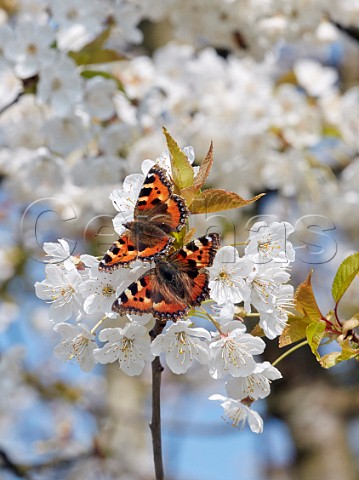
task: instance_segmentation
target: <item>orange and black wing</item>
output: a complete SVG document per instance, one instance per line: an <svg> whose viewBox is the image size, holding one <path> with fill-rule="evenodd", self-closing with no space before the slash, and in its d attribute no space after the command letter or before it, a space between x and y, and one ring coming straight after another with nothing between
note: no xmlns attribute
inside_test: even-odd
<svg viewBox="0 0 359 480"><path fill-rule="evenodd" d="M180 231L183 227L188 217L189 213L183 198L174 194L172 184L168 178L165 171L157 165L154 165L149 171L141 190L135 208L134 216L135 220L149 221L160 228L167 233Z"/></svg>
<svg viewBox="0 0 359 480"><path fill-rule="evenodd" d="M160 255L164 255L171 246L173 239L170 234L181 229L186 222L189 212L183 199L179 196L172 193L172 185L163 169L156 165L149 170L139 194L134 213L134 222L129 222L129 228L111 247L106 253L99 265L100 271L112 271L117 268L127 265L137 259L144 261L149 261Z"/></svg>
<svg viewBox="0 0 359 480"><path fill-rule="evenodd" d="M169 275L162 278L156 269L152 269L130 285L119 297L112 306L113 311L122 314L128 313L141 315L149 313L162 322L169 320L175 321L185 316L191 307L201 304L209 296L208 283L208 274L204 268L212 265L214 257L219 246L219 236L213 233L209 235L196 239L172 254L165 260L161 260L161 264L172 263L177 267L173 270L170 266L166 273L175 271L174 278ZM174 289L173 278L176 286Z"/></svg>
<svg viewBox="0 0 359 480"><path fill-rule="evenodd" d="M150 313L159 320L165 322L169 320L175 321L183 317L189 311L189 306L170 291L165 284L159 284L155 269L153 269L128 286L126 290L119 296L112 306L112 310L120 314L133 314L142 315Z"/></svg>
<svg viewBox="0 0 359 480"><path fill-rule="evenodd" d="M138 251L136 247L131 239L131 235L129 231L125 231L121 236L118 241L115 242L106 253L103 258L99 264L99 271L112 271L117 268L127 265L138 258Z"/></svg>
<svg viewBox="0 0 359 480"><path fill-rule="evenodd" d="M209 297L208 278L208 274L205 268L211 266L217 251L220 245L219 234L212 233L205 236L200 237L192 241L169 256L168 260L177 264L183 278L183 282L188 286L187 290L189 294L189 298L188 303L192 306L200 305L203 301Z"/></svg>

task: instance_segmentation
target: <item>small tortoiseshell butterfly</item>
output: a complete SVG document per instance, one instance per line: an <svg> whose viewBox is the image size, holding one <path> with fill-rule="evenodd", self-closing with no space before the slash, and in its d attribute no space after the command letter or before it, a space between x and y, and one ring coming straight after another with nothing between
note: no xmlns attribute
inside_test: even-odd
<svg viewBox="0 0 359 480"><path fill-rule="evenodd" d="M208 281L208 273L204 268L211 266L215 255L220 244L218 234L213 233L193 240L185 246L166 257L155 258L155 266L130 285L118 298L111 307L113 311L122 314L129 313L140 315L150 313L161 321L171 320L175 321L181 318L194 306L199 305L209 296Z"/></svg>
<svg viewBox="0 0 359 480"><path fill-rule="evenodd" d="M106 271L112 271L117 268L124 266L137 259L147 261L167 252L174 240L170 234L181 230L186 222L189 212L182 197L174 194L172 185L165 172L161 167L154 165L149 171L141 189L134 209L134 220L123 224L127 229L105 254L99 265L99 270Z"/></svg>

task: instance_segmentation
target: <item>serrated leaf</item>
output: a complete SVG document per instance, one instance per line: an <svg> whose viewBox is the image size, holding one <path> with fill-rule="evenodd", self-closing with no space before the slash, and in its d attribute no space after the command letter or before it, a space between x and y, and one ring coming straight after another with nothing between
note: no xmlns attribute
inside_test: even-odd
<svg viewBox="0 0 359 480"><path fill-rule="evenodd" d="M299 315L289 316L288 322L279 338L279 347L281 348L289 345L302 339L306 337L306 329L309 323L309 318L299 316Z"/></svg>
<svg viewBox="0 0 359 480"><path fill-rule="evenodd" d="M341 352L332 352L327 354L326 354L322 357L319 360L322 367L327 369L330 368L338 363L337 360L339 356L340 358Z"/></svg>
<svg viewBox="0 0 359 480"><path fill-rule="evenodd" d="M113 75L109 73L104 71L94 70L85 70L81 72L81 76L86 79L90 79L97 76L101 76L101 77L115 81L119 90L124 91L124 88L122 83Z"/></svg>
<svg viewBox="0 0 359 480"><path fill-rule="evenodd" d="M312 287L311 280L312 272L310 272L308 276L304 282L297 288L295 295L295 306L297 311L310 319L310 321L320 321L322 315L317 304Z"/></svg>
<svg viewBox="0 0 359 480"><path fill-rule="evenodd" d="M325 332L325 326L326 328L325 322L320 321L314 322L309 324L306 329L306 334L309 346L314 354L319 361L320 359L320 355L318 351L318 348L322 339L323 339Z"/></svg>
<svg viewBox="0 0 359 480"><path fill-rule="evenodd" d="M234 192L230 192L220 189L206 189L195 196L190 207L191 213L195 214L210 213L243 207L252 203L260 198L265 194L260 194L248 200L246 200Z"/></svg>
<svg viewBox="0 0 359 480"><path fill-rule="evenodd" d="M193 169L189 162L187 157L176 142L171 136L167 130L167 129L163 127L163 131L166 138L168 149L170 153L171 159L172 177L175 185L180 193L183 189L187 189L193 187L194 181L194 174Z"/></svg>
<svg viewBox="0 0 359 480"><path fill-rule="evenodd" d="M207 179L213 164L213 143L212 140L207 154L201 166L200 167L198 172L194 179L194 185L197 189L201 189L205 183Z"/></svg>
<svg viewBox="0 0 359 480"><path fill-rule="evenodd" d="M180 191L181 196L185 199L187 207L190 207L191 203L192 205L193 200L198 193L198 189L194 186L192 187L185 188L181 190Z"/></svg>
<svg viewBox="0 0 359 480"><path fill-rule="evenodd" d="M337 364L341 363L342 361L346 361L354 358L359 359L359 349L354 349L352 348L349 340L346 340L341 343L342 350L339 352L332 352L325 355L321 357L320 361L321 365L325 368L330 368Z"/></svg>
<svg viewBox="0 0 359 480"><path fill-rule="evenodd" d="M332 287L332 295L337 305L359 271L359 252L358 252L346 258L341 264L335 276Z"/></svg>

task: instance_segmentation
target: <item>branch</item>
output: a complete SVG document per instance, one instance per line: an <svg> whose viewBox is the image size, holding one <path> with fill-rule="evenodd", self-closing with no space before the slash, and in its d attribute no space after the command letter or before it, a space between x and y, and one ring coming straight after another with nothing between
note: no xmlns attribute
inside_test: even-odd
<svg viewBox="0 0 359 480"><path fill-rule="evenodd" d="M152 437L153 452L155 469L155 476L156 480L164 480L164 475L162 453L161 426L160 394L161 386L161 376L163 369L160 361L160 357L156 357L152 362L152 418L150 426ZM162 331L165 326L157 321L156 322L155 327L150 333L153 341Z"/></svg>
<svg viewBox="0 0 359 480"><path fill-rule="evenodd" d="M12 461L11 459L5 451L1 449L0 452L0 470L4 469L9 471L13 473L18 477L27 479L31 479L27 472L27 467L23 465L18 464Z"/></svg>

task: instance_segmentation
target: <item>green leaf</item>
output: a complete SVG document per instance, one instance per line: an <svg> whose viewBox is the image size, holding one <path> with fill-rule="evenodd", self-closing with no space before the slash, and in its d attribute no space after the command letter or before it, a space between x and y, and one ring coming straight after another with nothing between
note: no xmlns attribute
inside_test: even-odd
<svg viewBox="0 0 359 480"><path fill-rule="evenodd" d="M186 229L188 228L183 228L178 232L174 232L170 235L176 240L173 242L173 246L176 250L181 248L192 240L196 230L196 228L192 228L188 230Z"/></svg>
<svg viewBox="0 0 359 480"><path fill-rule="evenodd" d="M339 363L349 360L353 358L359 359L359 349L353 349L351 345L349 340L344 340L341 344L341 348L342 348L341 352L332 352L325 355L321 357L320 361L321 365L325 368L330 368Z"/></svg>
<svg viewBox="0 0 359 480"><path fill-rule="evenodd" d="M322 367L327 369L330 368L338 363L337 360L339 356L340 358L341 352L331 352L327 354L320 358L320 363L322 366Z"/></svg>
<svg viewBox="0 0 359 480"><path fill-rule="evenodd" d="M194 179L194 185L198 190L202 188L205 183L207 179L213 164L213 143L212 140L207 154L201 166L200 167L198 172Z"/></svg>
<svg viewBox="0 0 359 480"><path fill-rule="evenodd" d="M339 128L331 124L324 124L322 128L322 134L325 136L333 137L338 138L342 138L342 136Z"/></svg>
<svg viewBox="0 0 359 480"><path fill-rule="evenodd" d="M332 295L337 305L359 271L359 252L358 252L350 256L345 259L340 266L335 276L332 287Z"/></svg>
<svg viewBox="0 0 359 480"><path fill-rule="evenodd" d="M163 131L166 138L167 145L170 153L171 159L172 175L174 183L180 193L183 189L192 188L194 184L194 174L193 169L189 162L187 157L176 142L171 136L167 130L163 126Z"/></svg>
<svg viewBox="0 0 359 480"><path fill-rule="evenodd" d="M81 76L86 79L90 79L97 76L100 76L104 78L113 80L115 81L117 85L119 90L124 91L124 88L122 83L113 75L109 73L104 71L94 70L85 70L81 72Z"/></svg>
<svg viewBox="0 0 359 480"><path fill-rule="evenodd" d="M310 321L307 317L303 317L298 315L294 315L288 317L288 322L279 338L279 347L281 348L289 345L302 339L306 337L306 330L308 325Z"/></svg>
<svg viewBox="0 0 359 480"><path fill-rule="evenodd" d="M249 200L246 200L234 192L230 192L220 189L206 189L195 196L190 206L191 213L195 214L210 213L243 207L252 203L261 198L264 194L258 195Z"/></svg>
<svg viewBox="0 0 359 480"><path fill-rule="evenodd" d="M198 193L198 189L194 186L192 187L185 188L181 190L180 191L181 196L185 199L187 207L190 207L191 203L192 205L193 200Z"/></svg>
<svg viewBox="0 0 359 480"><path fill-rule="evenodd" d="M109 37L111 32L112 27L111 25L103 31L92 41L86 45L78 52L72 51L68 52L68 55L75 61L77 65L85 65L102 63L106 63L115 61L127 59L125 55L110 49L104 48L105 43Z"/></svg>
<svg viewBox="0 0 359 480"><path fill-rule="evenodd" d="M295 303L296 309L311 321L320 321L323 316L322 315L317 304L312 287L311 280L312 273L311 271L306 279L298 288L295 295Z"/></svg>
<svg viewBox="0 0 359 480"><path fill-rule="evenodd" d="M75 61L77 65L86 65L107 63L126 59L127 57L119 53L114 50L108 49L92 49L84 50L84 49L78 52L69 52L68 55Z"/></svg>
<svg viewBox="0 0 359 480"><path fill-rule="evenodd" d="M309 324L306 329L306 334L309 345L313 353L320 362L320 355L318 351L318 348L322 339L323 339L325 332L326 325L325 322L320 321L318 322L314 322Z"/></svg>

